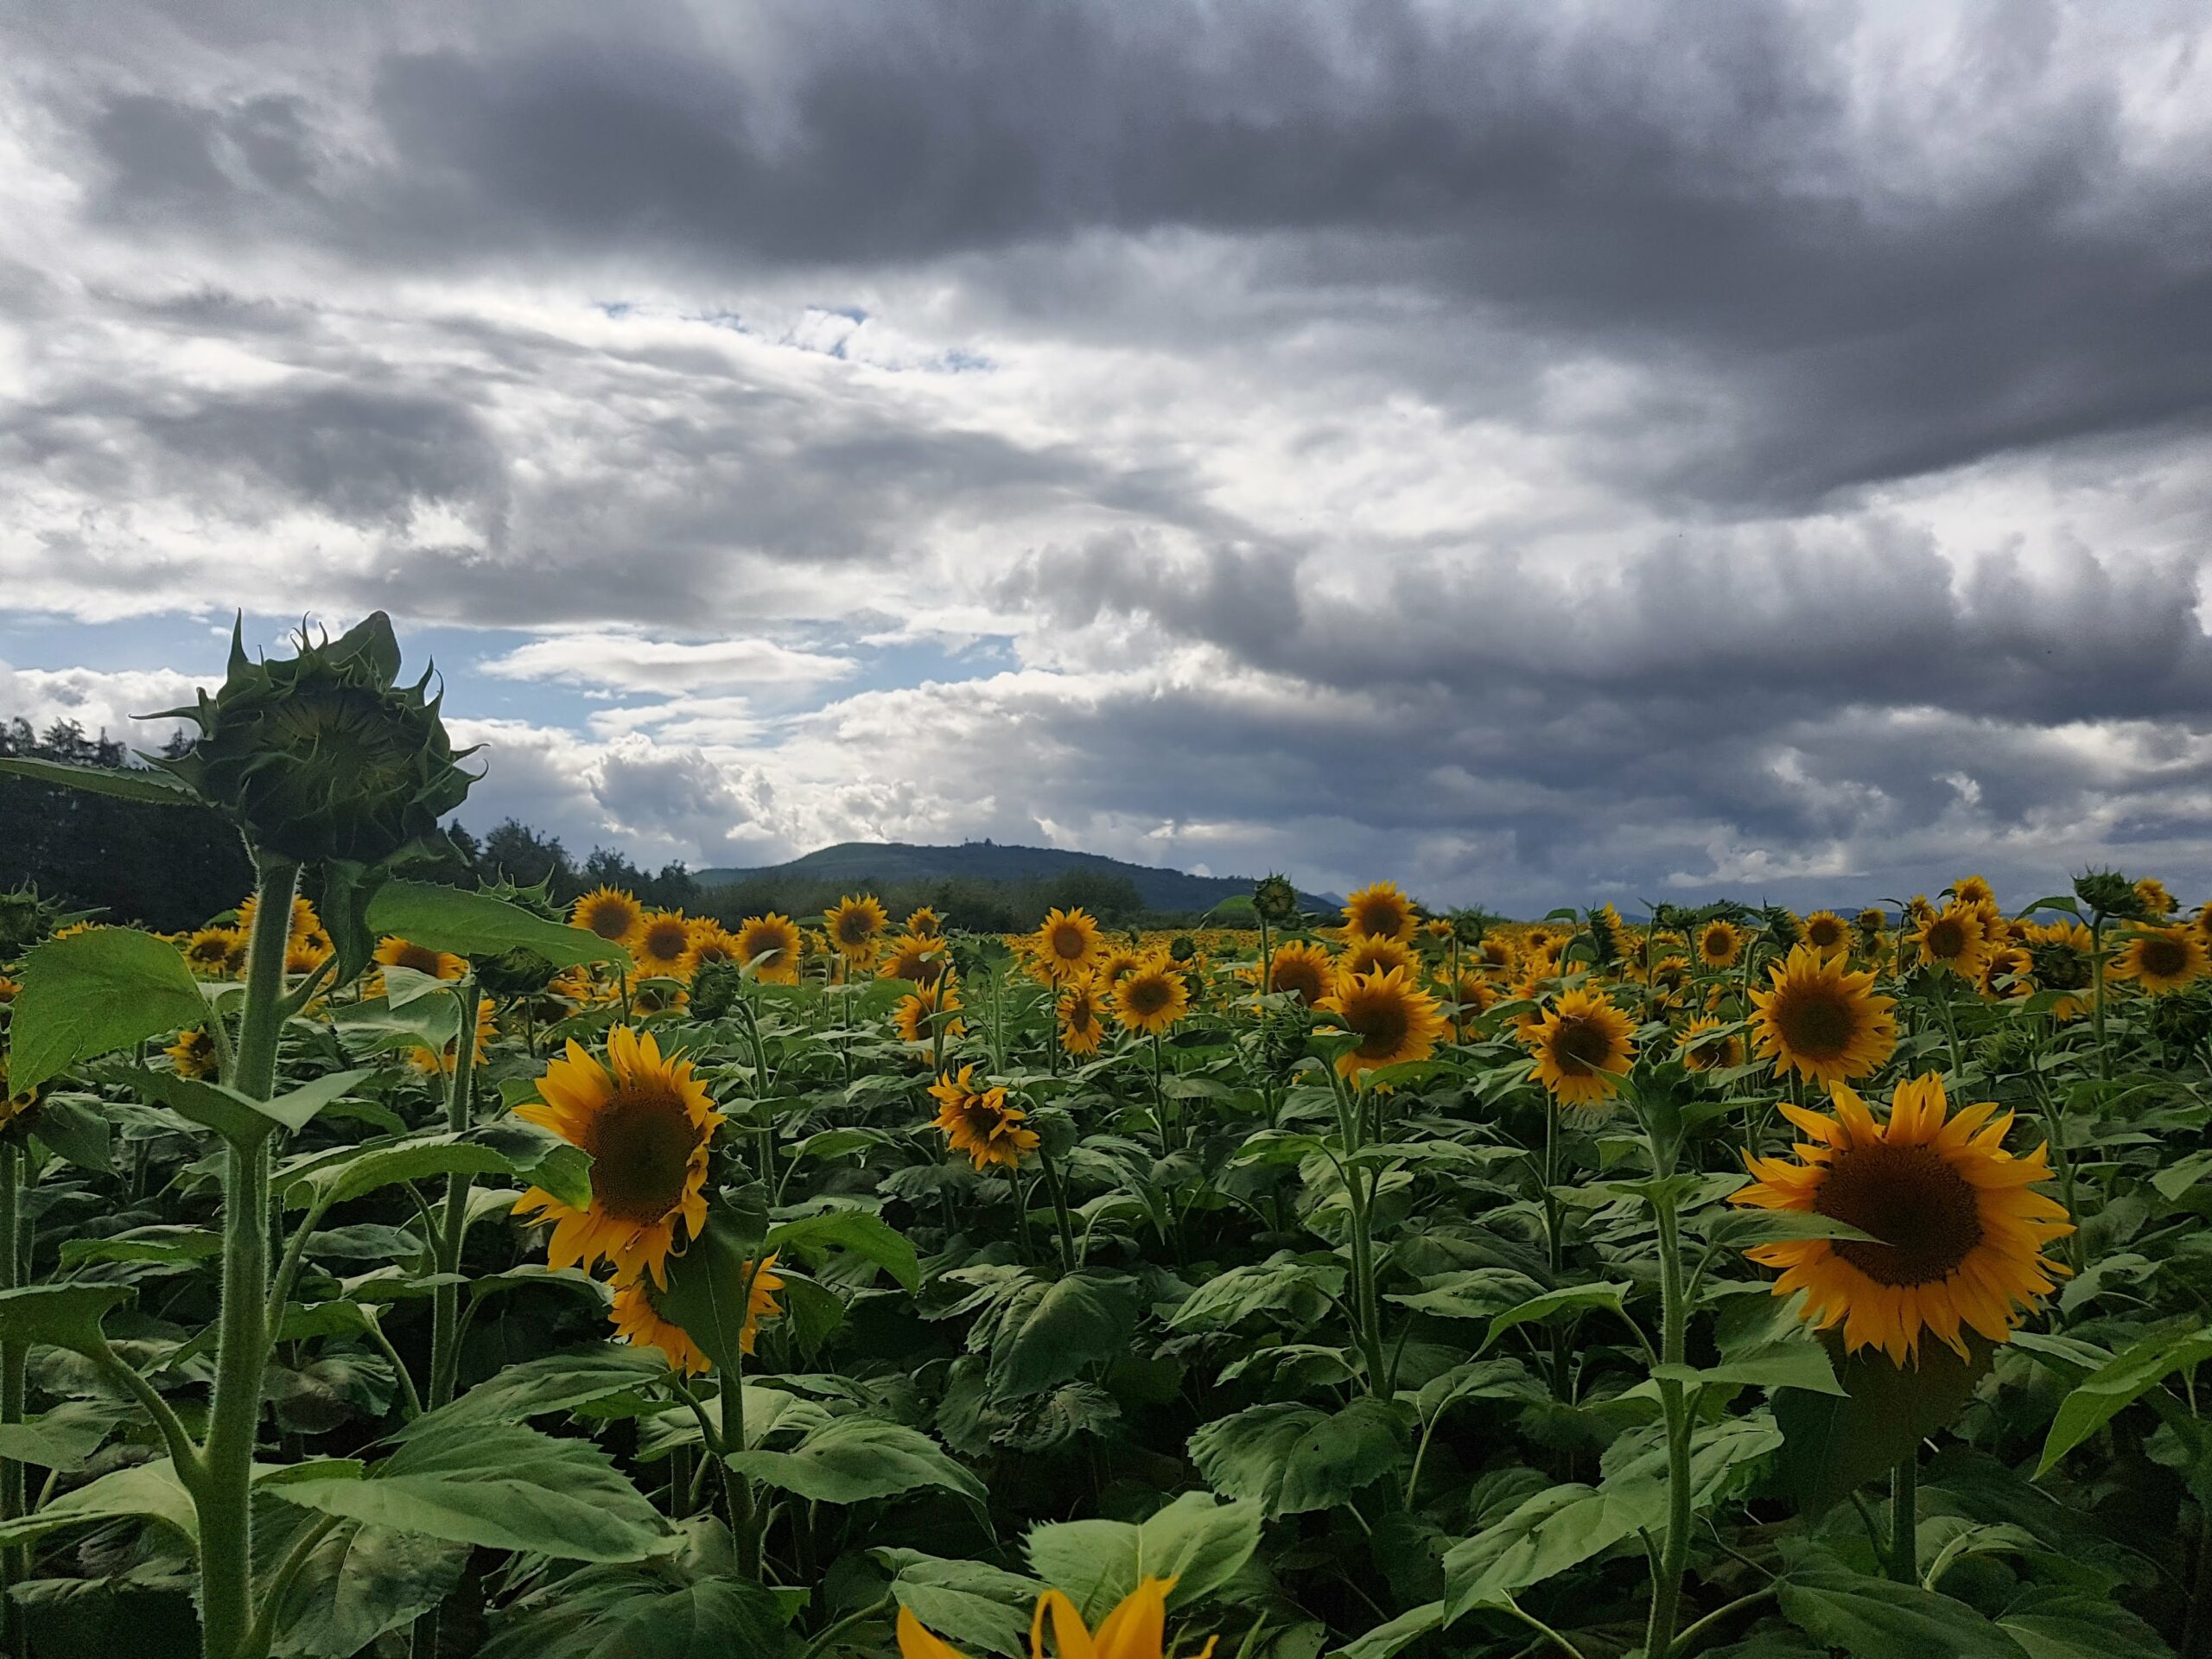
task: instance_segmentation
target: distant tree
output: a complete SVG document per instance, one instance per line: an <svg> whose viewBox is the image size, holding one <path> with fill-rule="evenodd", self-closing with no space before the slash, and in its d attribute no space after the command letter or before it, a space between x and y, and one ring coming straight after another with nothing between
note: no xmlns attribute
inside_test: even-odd
<svg viewBox="0 0 2212 1659"><path fill-rule="evenodd" d="M486 834L473 861L486 880L507 880L519 886L534 886L550 880L557 898L571 899L584 889L572 860L558 837L544 836L510 816Z"/></svg>

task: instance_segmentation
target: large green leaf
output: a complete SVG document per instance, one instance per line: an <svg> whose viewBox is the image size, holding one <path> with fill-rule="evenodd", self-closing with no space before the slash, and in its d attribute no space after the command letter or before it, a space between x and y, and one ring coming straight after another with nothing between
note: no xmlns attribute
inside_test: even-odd
<svg viewBox="0 0 2212 1659"><path fill-rule="evenodd" d="M1332 1659L1390 1659L1405 1647L1440 1628L1445 1622L1446 1604L1440 1599L1422 1604L1379 1626L1375 1627L1351 1642L1332 1650Z"/></svg>
<svg viewBox="0 0 2212 1659"><path fill-rule="evenodd" d="M911 1611L925 1627L963 1653L995 1653L1011 1659L1026 1659L1032 1613L1046 1586L977 1560L939 1558L907 1548L872 1549L874 1559L893 1572L890 1592L899 1605Z"/></svg>
<svg viewBox="0 0 2212 1659"><path fill-rule="evenodd" d="M943 1488L982 1503L987 1496L982 1484L920 1431L862 1414L836 1417L806 1433L794 1449L785 1452L756 1449L730 1456L731 1467L766 1484L814 1501L849 1504L925 1488Z"/></svg>
<svg viewBox="0 0 2212 1659"><path fill-rule="evenodd" d="M0 1425L0 1457L67 1473L78 1471L120 1425L131 1420L138 1412L136 1404L127 1401L97 1398L64 1401L37 1417L22 1423Z"/></svg>
<svg viewBox="0 0 2212 1659"><path fill-rule="evenodd" d="M1492 1319L1481 1347L1486 1351L1508 1330L1526 1322L1545 1319L1560 1313L1599 1307L1618 1313L1632 1288L1630 1285L1604 1282L1564 1287L1534 1297L1499 1313Z"/></svg>
<svg viewBox="0 0 2212 1659"><path fill-rule="evenodd" d="M390 1185L447 1173L503 1173L540 1186L580 1209L589 1202L588 1154L554 1135L518 1120L505 1119L467 1131L442 1130L385 1139L304 1155L277 1168L275 1186L289 1207L340 1204Z"/></svg>
<svg viewBox="0 0 2212 1659"><path fill-rule="evenodd" d="M1932 1339L1921 1344L1917 1366L1896 1367L1878 1350L1864 1349L1835 1364L1834 1376L1844 1392L1831 1395L1788 1387L1775 1390L1771 1408L1785 1439L1777 1466L1781 1481L1809 1520L1817 1517L1866 1482L1886 1474L1919 1440L1941 1432L1955 1419L1990 1365L1990 1344L1969 1336L1969 1359Z"/></svg>
<svg viewBox="0 0 2212 1659"><path fill-rule="evenodd" d="M516 1425L461 1425L409 1440L365 1478L310 1478L271 1484L268 1489L289 1503L365 1522L446 1541L587 1560L620 1561L642 1559L657 1548L667 1529L651 1504L596 1446L579 1440L558 1440Z"/></svg>
<svg viewBox="0 0 2212 1659"><path fill-rule="evenodd" d="M398 1629L443 1602L466 1572L471 1545L351 1521L342 1523L315 1548L280 1611L275 1654L313 1659L348 1659L386 1632Z"/></svg>
<svg viewBox="0 0 2212 1659"><path fill-rule="evenodd" d="M1208 1484L1227 1496L1257 1501L1269 1517L1336 1507L1400 1462L1403 1410L1390 1403L1366 1396L1332 1414L1298 1402L1271 1402L1204 1425L1190 1437L1190 1457Z"/></svg>
<svg viewBox="0 0 2212 1659"><path fill-rule="evenodd" d="M912 1241L873 1214L861 1210L845 1208L779 1224L768 1231L764 1243L766 1249L791 1252L818 1268L821 1257L829 1251L844 1251L860 1256L882 1268L911 1294L920 1287L919 1261Z"/></svg>
<svg viewBox="0 0 2212 1659"><path fill-rule="evenodd" d="M0 1523L0 1544L29 1541L68 1528L130 1518L160 1521L193 1543L198 1540L198 1522L194 1503L167 1459L115 1471L60 1497L29 1516Z"/></svg>
<svg viewBox="0 0 2212 1659"><path fill-rule="evenodd" d="M1194 1331L1232 1326L1249 1315L1264 1312L1281 1315L1286 1322L1300 1328L1325 1317L1344 1286L1345 1275L1341 1268L1300 1260L1289 1251L1280 1251L1264 1262L1232 1268L1205 1281L1177 1308L1169 1321L1171 1330Z"/></svg>
<svg viewBox="0 0 2212 1659"><path fill-rule="evenodd" d="M1910 1585L1850 1573L1839 1567L1802 1567L1790 1572L1779 1588L1779 1604L1783 1615L1818 1640L1857 1659L1897 1659L1901 1655L1942 1655L1947 1659L2020 1659L2020 1649L2005 1632L1963 1602Z"/></svg>
<svg viewBox="0 0 2212 1659"><path fill-rule="evenodd" d="M332 1072L264 1102L221 1084L144 1068L111 1066L99 1073L104 1078L126 1085L143 1098L160 1103L239 1144L252 1144L279 1126L297 1132L325 1109L376 1073L372 1068Z"/></svg>
<svg viewBox="0 0 2212 1659"><path fill-rule="evenodd" d="M706 1226L681 1255L671 1259L666 1289L654 1294L660 1314L679 1325L716 1367L732 1375L741 1370L748 1316L750 1286L765 1249L755 1231L756 1218L749 1211L740 1215L720 1205L709 1208Z"/></svg>
<svg viewBox="0 0 2212 1659"><path fill-rule="evenodd" d="M130 928L99 927L67 938L50 939L30 952L22 975L22 989L14 1002L10 1029L10 1085L18 1093L28 1092L81 1061L183 1027L201 1026L208 1017L204 995L177 949L163 940Z"/></svg>
<svg viewBox="0 0 2212 1659"><path fill-rule="evenodd" d="M569 1411L658 1382L669 1375L668 1364L655 1351L614 1344L601 1344L547 1356L505 1369L441 1408L423 1414L399 1431L399 1438L415 1438L458 1427L522 1422L536 1415Z"/></svg>
<svg viewBox="0 0 2212 1659"><path fill-rule="evenodd" d="M190 805L202 803L200 795L181 779L164 772L142 767L96 767L29 757L0 757L0 774L145 804Z"/></svg>
<svg viewBox="0 0 2212 1659"><path fill-rule="evenodd" d="M1039 1525L1029 1533L1025 1552L1038 1576L1069 1595L1093 1626L1147 1576L1175 1580L1168 1605L1178 1608L1206 1599L1236 1577L1258 1548L1264 1516L1259 1503L1244 1500L1219 1501L1208 1493L1185 1492L1138 1524L1096 1518Z"/></svg>
<svg viewBox="0 0 2212 1659"><path fill-rule="evenodd" d="M1113 1358L1125 1351L1139 1310L1140 1291L1134 1279L1081 1269L1048 1284L1026 1284L1000 1319L992 1347L989 1377L994 1394L1014 1397L1043 1391L1078 1376L1087 1365Z"/></svg>
<svg viewBox="0 0 2212 1659"><path fill-rule="evenodd" d="M2172 1650L2158 1633L2133 1612L2105 1598L2053 1586L2035 1586L2018 1594L1994 1621L2031 1659L2113 1659L2123 1654L2132 1659L2168 1659Z"/></svg>
<svg viewBox="0 0 2212 1659"><path fill-rule="evenodd" d="M94 1351L104 1342L100 1322L110 1310L133 1299L137 1292L128 1286L110 1283L37 1285L0 1292L0 1339L16 1344L44 1343L80 1352Z"/></svg>
<svg viewBox="0 0 2212 1659"><path fill-rule="evenodd" d="M632 965L627 950L585 929L549 921L493 894L424 882L395 880L386 882L369 903L367 920L377 933L400 936L416 944L466 957L493 957L515 950L531 950L557 967L608 961L626 969Z"/></svg>
<svg viewBox="0 0 2212 1659"><path fill-rule="evenodd" d="M2212 1355L2212 1330L2186 1328L2148 1336L2118 1354L2074 1388L2062 1402L2047 1436L2037 1476L2049 1472L2068 1452L2091 1437L2120 1410L2164 1382L2168 1376L2193 1368Z"/></svg>
<svg viewBox="0 0 2212 1659"><path fill-rule="evenodd" d="M1604 1490L1573 1484L1552 1487L1529 1498L1492 1526L1448 1550L1444 1560L1447 1623L1478 1607L1504 1605L1518 1592L1543 1582L1637 1534L1662 1527L1667 1507L1667 1487L1658 1482L1610 1483Z"/></svg>

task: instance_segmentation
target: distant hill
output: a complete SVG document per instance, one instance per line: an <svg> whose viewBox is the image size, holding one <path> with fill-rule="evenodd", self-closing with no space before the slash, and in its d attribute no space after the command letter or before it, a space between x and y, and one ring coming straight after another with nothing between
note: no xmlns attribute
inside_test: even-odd
<svg viewBox="0 0 2212 1659"><path fill-rule="evenodd" d="M1205 876L1130 863L1090 853L981 842L949 846L858 842L836 844L780 865L754 868L709 868L694 872L694 880L708 890L751 880L809 880L865 886L948 878L1020 883L1075 870L1122 878L1134 884L1146 906L1155 911L1204 912L1228 899L1250 896L1255 878ZM1309 911L1339 909L1343 899L1300 892L1300 904Z"/></svg>

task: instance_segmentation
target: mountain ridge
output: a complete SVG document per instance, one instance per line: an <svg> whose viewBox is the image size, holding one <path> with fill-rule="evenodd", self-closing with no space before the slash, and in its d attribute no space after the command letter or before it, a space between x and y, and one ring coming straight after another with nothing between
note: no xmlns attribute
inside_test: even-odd
<svg viewBox="0 0 2212 1659"><path fill-rule="evenodd" d="M1047 877L1071 868L1123 877L1133 883L1147 908L1172 912L1205 912L1229 899L1250 895L1256 877L1199 875L1079 851L982 841L949 845L861 842L840 842L778 865L752 868L713 868L691 873L702 887L726 887L753 880L804 879L880 883L958 877L1011 881ZM1300 903L1309 911L1340 908L1342 898L1300 890Z"/></svg>

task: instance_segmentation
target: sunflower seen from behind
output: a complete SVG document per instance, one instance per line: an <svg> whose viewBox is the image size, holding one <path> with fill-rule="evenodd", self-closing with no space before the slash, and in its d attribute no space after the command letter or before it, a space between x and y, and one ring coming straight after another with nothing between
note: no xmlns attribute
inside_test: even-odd
<svg viewBox="0 0 2212 1659"><path fill-rule="evenodd" d="M2109 964L2109 971L2116 976L2134 981L2141 988L2156 995L2183 989L2212 969L2212 955L2208 955L2206 942L2194 928L2184 926L2138 927L2125 940Z"/></svg>
<svg viewBox="0 0 2212 1659"><path fill-rule="evenodd" d="M1340 972L1331 995L1316 1004L1317 1011L1335 1016L1336 1025L1361 1039L1357 1046L1336 1057L1336 1069L1345 1077L1355 1079L1376 1068L1427 1058L1449 1027L1434 997L1418 988L1405 968L1388 968L1361 974Z"/></svg>
<svg viewBox="0 0 2212 1659"><path fill-rule="evenodd" d="M1755 1183L1732 1196L1736 1205L1820 1214L1858 1229L1871 1238L1788 1240L1753 1246L1749 1259L1781 1270L1774 1294L1807 1294L1802 1316L1817 1330L1840 1328L1847 1351L1875 1347L1900 1366L1916 1362L1924 1333L1965 1354L1967 1329L1996 1344L2007 1341L2021 1312L2052 1292L2065 1269L2042 1255L2044 1245L2075 1230L2063 1206L2032 1188L2051 1179L2044 1147L2016 1158L2001 1143L2014 1118L1992 1103L1974 1103L1951 1116L1940 1075L1931 1073L1898 1084L1885 1122L1846 1084L1832 1088L1833 1116L1783 1102L1779 1108L1802 1135L1794 1159L1745 1157Z"/></svg>
<svg viewBox="0 0 2212 1659"><path fill-rule="evenodd" d="M611 1263L625 1277L645 1272L664 1287L668 1255L703 1226L709 1142L721 1121L688 1060L663 1056L654 1036L618 1026L608 1035L604 1063L572 1039L538 1081L539 1102L516 1108L515 1116L551 1131L591 1154L589 1206L578 1211L541 1188L531 1188L516 1202L515 1214L554 1224L546 1259L554 1268Z"/></svg>
<svg viewBox="0 0 2212 1659"><path fill-rule="evenodd" d="M1171 957L1161 952L1144 957L1112 986L1113 1004L1116 1020L1127 1028L1148 1036L1161 1034L1188 1014L1191 993L1185 977Z"/></svg>
<svg viewBox="0 0 2212 1659"><path fill-rule="evenodd" d="M1416 907L1393 881L1376 881L1351 893L1343 908L1344 934L1347 939L1376 938L1406 944L1413 938L1417 925Z"/></svg>
<svg viewBox="0 0 2212 1659"><path fill-rule="evenodd" d="M1564 991L1552 1007L1522 1030L1522 1038L1536 1057L1529 1076L1561 1104L1587 1109L1600 1109L1618 1093L1618 1084L1609 1074L1624 1072L1634 1060L1633 1023L1603 992L1579 987Z"/></svg>
<svg viewBox="0 0 2212 1659"><path fill-rule="evenodd" d="M1770 1059L1777 1075L1792 1071L1822 1084L1852 1080L1869 1075L1888 1059L1897 1046L1894 999L1874 994L1872 972L1851 972L1843 957L1804 944L1795 947L1783 961L1770 965L1770 985L1751 989L1752 1046L1760 1057Z"/></svg>

